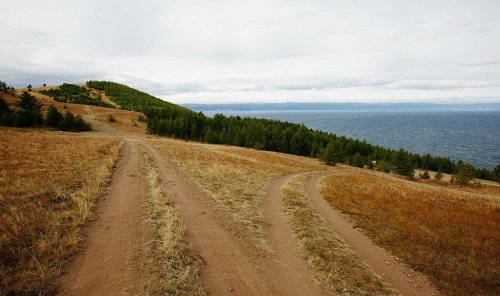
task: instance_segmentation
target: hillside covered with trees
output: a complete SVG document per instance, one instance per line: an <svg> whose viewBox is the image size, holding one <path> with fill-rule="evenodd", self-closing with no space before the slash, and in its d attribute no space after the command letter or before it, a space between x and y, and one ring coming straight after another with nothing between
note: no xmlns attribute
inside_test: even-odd
<svg viewBox="0 0 500 296"><path fill-rule="evenodd" d="M88 88L82 87L78 85L65 83L60 86L55 88L45 90L41 90L40 93L47 95L51 97L56 101L63 102L79 104L92 105L104 107L113 108L114 106L110 104L103 101L99 94L95 94L91 92Z"/></svg>
<svg viewBox="0 0 500 296"><path fill-rule="evenodd" d="M51 105L48 107L46 116L43 116L43 104L37 100L35 96L24 90L15 103L13 108L3 99L2 94L16 95L13 87L8 87L4 82L0 81L0 126L27 127L46 127L53 128L64 131L71 131L75 132L92 130L91 124L87 122L79 115L75 116L72 112L67 111L63 114L57 110L55 106Z"/></svg>
<svg viewBox="0 0 500 296"><path fill-rule="evenodd" d="M162 136L170 136L182 139L201 141L209 143L233 145L319 158L329 164L334 164L340 162L360 167L364 166L373 167L386 171L391 171L406 176L413 176L415 168L437 171L447 173L455 173L458 168L462 167L461 162L457 163L445 157L418 154L409 152L403 149L397 150L387 148L350 138L308 128L304 125L268 119L244 118L237 116L226 116L218 114L211 118L204 115L162 100L153 96L118 83L101 81L88 81L87 87L105 91L112 101L128 110L143 112L147 117L147 128L149 133ZM474 177L491 180L499 179L497 174L486 169L473 168Z"/></svg>

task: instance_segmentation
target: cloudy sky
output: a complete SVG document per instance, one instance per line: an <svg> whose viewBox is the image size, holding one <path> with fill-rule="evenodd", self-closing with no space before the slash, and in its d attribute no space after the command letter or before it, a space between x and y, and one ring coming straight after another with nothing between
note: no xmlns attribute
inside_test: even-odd
<svg viewBox="0 0 500 296"><path fill-rule="evenodd" d="M271 102L500 102L500 0L365 1L303 0L200 1L52 0L13 0L3 2L0 8L0 79L17 86L48 84L103 79L124 83L176 103Z"/></svg>

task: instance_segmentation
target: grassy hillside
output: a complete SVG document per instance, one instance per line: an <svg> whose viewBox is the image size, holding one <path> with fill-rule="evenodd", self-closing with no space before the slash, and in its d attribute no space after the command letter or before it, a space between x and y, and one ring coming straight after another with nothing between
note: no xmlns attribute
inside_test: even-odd
<svg viewBox="0 0 500 296"><path fill-rule="evenodd" d="M203 115L154 97L145 93L117 83L101 81L89 81L86 86L99 90L104 90L111 100L125 109L146 113L148 119L147 128L149 133L216 144L226 144L311 157L320 158L329 163L341 162L360 167L367 165L372 166L372 160L378 161L379 169L393 172L407 176L414 176L414 168L419 168L452 173L461 166L445 157L437 157L429 155L420 155L402 150L397 151L361 141L307 128L303 125L273 120L252 118L228 117L218 114L212 118ZM479 178L493 180L499 177L488 170L473 168L473 175Z"/></svg>

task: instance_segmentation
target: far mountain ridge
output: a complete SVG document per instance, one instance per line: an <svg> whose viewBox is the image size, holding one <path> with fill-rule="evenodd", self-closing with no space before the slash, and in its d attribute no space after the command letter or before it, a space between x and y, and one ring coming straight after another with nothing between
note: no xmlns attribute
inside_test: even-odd
<svg viewBox="0 0 500 296"><path fill-rule="evenodd" d="M184 107L196 111L315 111L319 110L344 111L500 111L500 103L448 103L444 104L432 103L322 103L318 102L312 103L301 103L288 102L284 103L238 103L216 104L180 104Z"/></svg>

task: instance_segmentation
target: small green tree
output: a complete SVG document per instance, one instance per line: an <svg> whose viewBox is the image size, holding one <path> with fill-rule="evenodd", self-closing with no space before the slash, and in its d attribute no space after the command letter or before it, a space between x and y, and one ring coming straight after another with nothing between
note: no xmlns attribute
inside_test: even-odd
<svg viewBox="0 0 500 296"><path fill-rule="evenodd" d="M378 170L386 173L390 173L393 169L393 167L392 163L389 162L384 160L380 160L375 167L377 171Z"/></svg>
<svg viewBox="0 0 500 296"><path fill-rule="evenodd" d="M74 124L72 130L79 131L88 131L92 130L92 127L90 123L85 121L80 115L77 115L74 119Z"/></svg>
<svg viewBox="0 0 500 296"><path fill-rule="evenodd" d="M69 131L73 129L74 121L75 119L73 113L69 112L71 111L66 111L65 115L64 116L60 121L58 126L60 130L67 131Z"/></svg>
<svg viewBox="0 0 500 296"><path fill-rule="evenodd" d="M50 105L47 110L47 113L45 123L46 126L57 128L59 126L59 122L60 122L63 116L62 113L60 113L54 105Z"/></svg>
<svg viewBox="0 0 500 296"><path fill-rule="evenodd" d="M332 140L323 151L321 154L321 159L325 164L330 165L334 165L342 161L342 155L340 151L336 146L335 148L335 144Z"/></svg>
<svg viewBox="0 0 500 296"><path fill-rule="evenodd" d="M352 165L356 167L363 168L364 166L364 159L358 151L353 157L351 162L351 166Z"/></svg>
<svg viewBox="0 0 500 296"><path fill-rule="evenodd" d="M428 170L424 170L423 172L420 172L419 177L422 179L430 179L430 175Z"/></svg>
<svg viewBox="0 0 500 296"><path fill-rule="evenodd" d="M400 149L396 154L393 160L394 166L394 172L400 175L404 176L413 177L415 173L414 166L408 153L402 149Z"/></svg>
<svg viewBox="0 0 500 296"><path fill-rule="evenodd" d="M27 87L28 91L32 92L30 91L32 91L32 86L30 83Z"/></svg>
<svg viewBox="0 0 500 296"><path fill-rule="evenodd" d="M444 175L445 174L443 174L441 169L439 169L438 172L437 171L434 175L434 179L439 181L443 179Z"/></svg>
<svg viewBox="0 0 500 296"><path fill-rule="evenodd" d="M23 110L30 111L38 111L38 112L42 111L42 108L43 104L37 100L34 96L29 93L25 91L24 90L20 97L16 102L15 105L19 108Z"/></svg>
<svg viewBox="0 0 500 296"><path fill-rule="evenodd" d="M472 180L473 180L474 176L474 170L472 166L468 163L460 161L459 163L458 161L457 167L455 172L452 176L451 182L454 183L462 185L469 185Z"/></svg>
<svg viewBox="0 0 500 296"><path fill-rule="evenodd" d="M499 183L500 183L500 164L498 164L494 169L492 173L493 174L493 178Z"/></svg>
<svg viewBox="0 0 500 296"><path fill-rule="evenodd" d="M16 115L16 126L25 127L29 127L37 125L42 123L42 117L41 113L42 109L42 104L32 95L28 92L24 91L14 105L20 109Z"/></svg>
<svg viewBox="0 0 500 296"><path fill-rule="evenodd" d="M0 95L0 125L4 126L8 126L12 124L12 111L6 101Z"/></svg>

